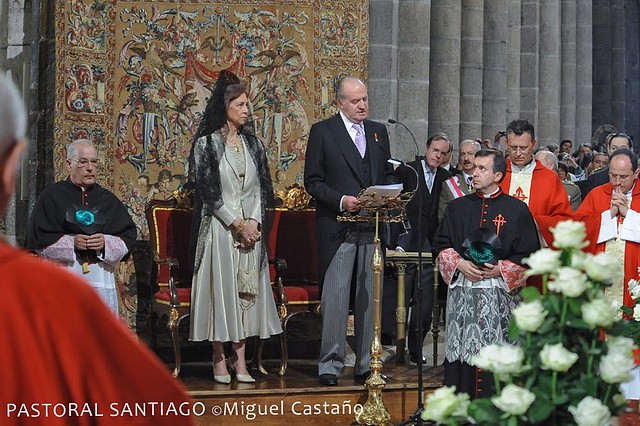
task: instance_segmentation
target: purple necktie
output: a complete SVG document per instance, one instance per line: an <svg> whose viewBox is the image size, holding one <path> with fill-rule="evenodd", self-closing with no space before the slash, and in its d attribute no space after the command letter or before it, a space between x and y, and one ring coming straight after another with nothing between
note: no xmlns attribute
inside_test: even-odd
<svg viewBox="0 0 640 426"><path fill-rule="evenodd" d="M353 127L356 131L355 144L362 158L364 158L366 150L366 138L364 133L363 124L353 124Z"/></svg>

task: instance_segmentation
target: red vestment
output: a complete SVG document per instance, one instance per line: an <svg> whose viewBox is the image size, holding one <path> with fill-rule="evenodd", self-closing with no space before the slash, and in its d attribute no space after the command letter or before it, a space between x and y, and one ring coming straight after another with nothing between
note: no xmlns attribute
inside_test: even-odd
<svg viewBox="0 0 640 426"><path fill-rule="evenodd" d="M0 343L0 363L3 367L2 374L0 424L94 425L111 424L179 425L192 424L192 418L180 415L179 408L191 410L192 402L176 379L172 378L165 366L116 319L88 283L58 266L39 259L0 241ZM135 414L136 405L147 412L145 416L127 413L127 407ZM171 411L171 404L176 409L177 415Z"/></svg>
<svg viewBox="0 0 640 426"><path fill-rule="evenodd" d="M597 241L601 226L601 216L602 212L610 210L613 187L610 183L606 183L591 190L578 209L575 213L575 219L584 222L587 230L587 239L591 244L583 250L596 254L605 251L606 241L597 245ZM637 279L639 274L638 267L640 263L640 243L629 241L625 242L624 257L623 303L627 306L633 307L633 301L628 291L628 281L631 279ZM631 210L640 212L640 181L636 179L632 192Z"/></svg>
<svg viewBox="0 0 640 426"><path fill-rule="evenodd" d="M573 217L571 206L568 201L567 195L563 185L555 173L548 169L540 163L536 162L531 181L531 187L529 196L529 200L520 200L527 202L530 211L543 237L549 246L552 246L553 238L550 229L559 222L572 219ZM501 189L506 193L520 199L517 195L509 192L512 174L511 161L507 161L507 165L506 176L500 184Z"/></svg>

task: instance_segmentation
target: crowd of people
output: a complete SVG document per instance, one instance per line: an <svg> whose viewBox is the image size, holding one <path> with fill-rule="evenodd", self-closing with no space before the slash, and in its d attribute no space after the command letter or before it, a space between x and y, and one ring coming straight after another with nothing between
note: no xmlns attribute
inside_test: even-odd
<svg viewBox="0 0 640 426"><path fill-rule="evenodd" d="M478 373L470 360L484 345L507 341L511 310L519 303L518 289L524 285L522 259L542 247L553 246L552 228L560 221L574 218L586 223L592 252L607 251L618 257L625 270L625 280L613 285L608 297L629 303L625 282L637 277L640 254L640 190L636 157L631 138L622 132L609 135L601 147L583 143L574 150L572 140L538 148L534 126L526 120L514 120L492 140L466 139L459 142L457 166L450 164L456 145L445 133L435 133L427 139L423 158L393 169L386 126L369 119L367 85L353 76L344 76L336 86L338 114L314 124L310 130L305 159L304 185L317 204L318 265L323 319L318 374L320 385L337 386L345 361L350 295L354 293L355 341L354 380L364 383L370 375L370 350L374 335L373 271L369 268L374 250L374 223L337 220L342 213L359 214L362 206L357 195L368 186L399 183L416 194L406 207L407 223L387 227L381 235L388 250L433 252L447 290L445 361L445 383L476 396L491 389L479 389ZM191 250L194 266L189 338L194 341L211 341L213 346L213 378L217 383L254 382L245 362L245 341L252 335L264 339L282 332L270 286L268 266L266 208L273 206L273 190L265 148L255 134L246 84L230 71L222 70L208 101L189 156L189 184L195 190ZM24 286L7 285L4 293L46 307L39 311L47 323L63 325L62 315L75 319L80 333L108 336L148 365L131 374L137 376L152 368L159 397L190 401L149 352L133 340L116 320L118 306L113 267L128 256L136 239L136 229L126 209L116 196L97 183L99 164L97 149L88 139L72 140L67 149L67 178L46 188L39 196L29 222L26 245L34 254L65 266L72 274L17 252L2 242L0 249L18 260L0 262L9 277L26 268L49 277L46 290L39 282ZM411 362L426 363L421 347L431 322L434 300L432 263L419 272L415 266L408 268L409 352ZM24 113L9 79L0 75L0 107L10 106L14 123L0 122L2 197L0 207L5 207L15 178L13 167L24 146ZM392 274L386 274L382 313L382 344L394 342L396 280ZM30 337L37 348L41 324L27 316L7 339ZM66 357L53 353L50 360L42 356L38 375L54 373L64 382L64 372L52 364ZM68 309L57 308L51 299L36 296L64 287ZM92 398L60 388L50 398ZM107 367L116 361L100 356ZM57 339L68 345L72 337ZM73 331L60 330L61 338Z"/></svg>

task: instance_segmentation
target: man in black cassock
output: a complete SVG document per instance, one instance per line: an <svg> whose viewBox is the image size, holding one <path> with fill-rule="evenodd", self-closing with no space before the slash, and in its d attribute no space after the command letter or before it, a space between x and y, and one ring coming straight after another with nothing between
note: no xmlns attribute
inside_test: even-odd
<svg viewBox="0 0 640 426"><path fill-rule="evenodd" d="M98 163L97 152L92 142L86 139L80 139L71 143L67 149L67 168L70 174L67 179L48 186L38 197L29 221L27 233L26 248L34 251L41 256L59 262L81 276L93 286L105 302L117 316L118 306L114 270L115 265L126 257L135 244L137 233L136 227L125 207L116 196L96 183L96 176Z"/></svg>
<svg viewBox="0 0 640 426"><path fill-rule="evenodd" d="M506 163L502 154L496 150L485 149L477 152L474 161L473 184L476 192L453 200L449 205L434 238L434 248L442 276L448 286L446 313L445 365L444 386L456 386L457 391L468 393L472 398L484 396L492 389L482 385L493 382L485 373L479 375L471 360L483 347L500 342L507 342L511 312L519 300L517 289L525 284L522 259L539 249L539 241L534 220L526 204L502 192L498 185L506 173Z"/></svg>

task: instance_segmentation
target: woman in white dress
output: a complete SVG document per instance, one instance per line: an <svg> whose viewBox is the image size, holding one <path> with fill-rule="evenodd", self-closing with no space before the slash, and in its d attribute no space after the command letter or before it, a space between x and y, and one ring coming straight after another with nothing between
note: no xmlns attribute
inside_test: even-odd
<svg viewBox="0 0 640 426"><path fill-rule="evenodd" d="M264 147L247 123L249 116L247 87L232 73L223 69L205 109L192 149L189 161L189 175L195 189L192 243L195 247L191 305L190 340L197 341L208 340L213 342L213 373L215 382L227 384L232 380L227 365L236 372L236 379L241 382L255 382L247 370L245 358L245 341L247 337L258 336L263 339L282 332L270 285L264 230L265 206L273 201L273 191ZM225 359L223 342L232 342L234 353L229 360Z"/></svg>

